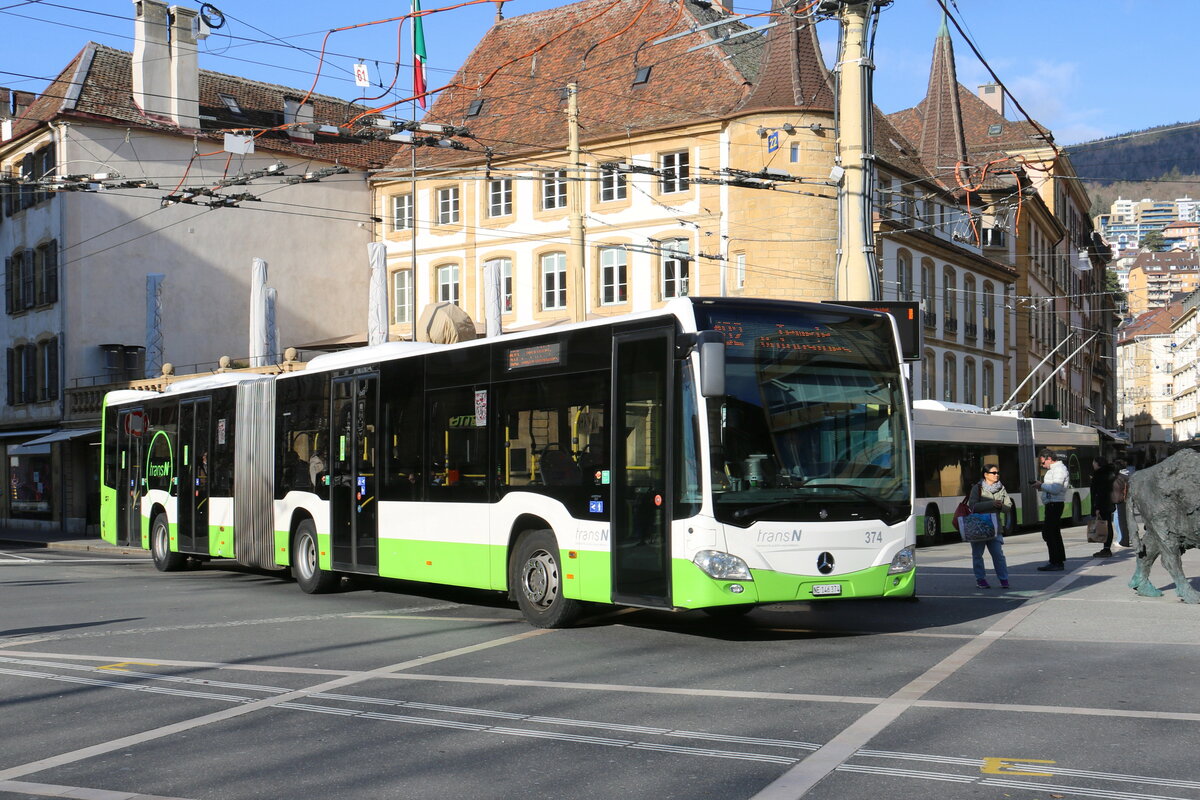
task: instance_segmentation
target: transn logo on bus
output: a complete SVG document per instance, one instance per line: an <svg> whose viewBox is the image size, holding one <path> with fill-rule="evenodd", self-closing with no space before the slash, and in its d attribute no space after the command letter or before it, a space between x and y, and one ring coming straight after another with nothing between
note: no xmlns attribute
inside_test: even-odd
<svg viewBox="0 0 1200 800"><path fill-rule="evenodd" d="M790 531L760 531L757 540L759 545L778 544L788 544L799 543L801 540L801 532L798 528Z"/></svg>

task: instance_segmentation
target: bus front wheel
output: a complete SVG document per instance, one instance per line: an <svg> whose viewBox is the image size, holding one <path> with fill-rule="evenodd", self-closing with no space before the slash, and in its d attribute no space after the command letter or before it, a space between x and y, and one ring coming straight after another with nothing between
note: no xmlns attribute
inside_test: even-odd
<svg viewBox="0 0 1200 800"><path fill-rule="evenodd" d="M552 531L543 529L523 533L517 541L510 564L510 584L522 613L530 623L538 627L549 628L565 627L575 620L582 611L582 603L564 597L557 542Z"/></svg>
<svg viewBox="0 0 1200 800"><path fill-rule="evenodd" d="M186 555L170 551L169 528L166 516L159 513L154 519L151 528L151 549L153 562L157 570L164 572L175 571L182 569L186 561Z"/></svg>
<svg viewBox="0 0 1200 800"><path fill-rule="evenodd" d="M309 594L327 593L337 585L339 579L335 573L322 569L319 565L319 552L314 523L310 520L305 520L297 527L292 554L292 568L293 574L301 590Z"/></svg>
<svg viewBox="0 0 1200 800"><path fill-rule="evenodd" d="M932 542L936 542L940 535L940 512L936 505L930 505L926 510L924 517L924 535Z"/></svg>

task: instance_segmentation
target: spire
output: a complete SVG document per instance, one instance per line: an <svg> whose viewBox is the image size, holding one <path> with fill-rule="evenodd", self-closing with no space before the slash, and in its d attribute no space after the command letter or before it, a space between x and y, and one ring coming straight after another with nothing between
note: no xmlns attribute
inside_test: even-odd
<svg viewBox="0 0 1200 800"><path fill-rule="evenodd" d="M922 161L937 175L958 162L967 160L967 151L952 41L944 13L935 43L926 97L922 103L922 121L919 139L917 143Z"/></svg>
<svg viewBox="0 0 1200 800"><path fill-rule="evenodd" d="M779 17L779 23L768 31L758 76L753 89L740 108L741 112L794 108L832 112L836 104L828 73L821 56L814 23L809 15L798 17L784 11L785 0L773 0L773 12Z"/></svg>

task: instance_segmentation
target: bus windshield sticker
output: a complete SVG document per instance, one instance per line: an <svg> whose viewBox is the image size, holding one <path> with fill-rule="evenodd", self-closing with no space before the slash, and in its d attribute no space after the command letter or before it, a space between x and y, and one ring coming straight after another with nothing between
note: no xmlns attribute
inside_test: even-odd
<svg viewBox="0 0 1200 800"><path fill-rule="evenodd" d="M561 342L549 342L544 344L527 347L512 348L507 351L506 371L510 371L524 368L546 366L556 366L562 364L561 351L562 346Z"/></svg>

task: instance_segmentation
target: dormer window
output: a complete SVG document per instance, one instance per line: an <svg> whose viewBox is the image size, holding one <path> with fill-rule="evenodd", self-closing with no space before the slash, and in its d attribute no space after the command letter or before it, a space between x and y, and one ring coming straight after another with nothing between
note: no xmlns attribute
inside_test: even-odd
<svg viewBox="0 0 1200 800"><path fill-rule="evenodd" d="M244 114L235 97L231 95L222 93L218 93L218 98L224 103L230 114L236 117L244 117Z"/></svg>
<svg viewBox="0 0 1200 800"><path fill-rule="evenodd" d="M1003 130L1003 126L1000 124L994 124L988 127L988 136L997 136L1001 134Z"/></svg>
<svg viewBox="0 0 1200 800"><path fill-rule="evenodd" d="M478 116L482 109L484 102L485 101L481 98L470 101L472 102L469 105L465 116L469 118Z"/></svg>

